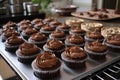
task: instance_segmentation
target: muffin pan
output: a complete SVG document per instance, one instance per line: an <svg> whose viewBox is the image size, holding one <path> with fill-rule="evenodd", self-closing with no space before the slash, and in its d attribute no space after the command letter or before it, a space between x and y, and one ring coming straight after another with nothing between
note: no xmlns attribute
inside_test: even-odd
<svg viewBox="0 0 120 80"><path fill-rule="evenodd" d="M116 11L112 9L105 9L109 12L108 13L103 11L103 12L99 10L100 11L91 11L77 12L72 12L71 15L73 15L73 16L87 19L94 20L109 20L113 19L120 18L120 14L115 14L114 12ZM104 14L103 18L100 18L102 13L103 16ZM98 17L98 15L99 15L99 16Z"/></svg>
<svg viewBox="0 0 120 80"><path fill-rule="evenodd" d="M85 67L82 68L82 67L79 69L73 69L69 68L62 62L61 68L60 71L60 75L55 78L55 80L78 80L82 79L82 78L92 74L93 73L103 68L103 67L107 67L106 66L111 64L119 60L120 60L120 54L116 52L108 52L108 53L105 58L105 59L98 60L90 59L89 56L85 64L87 66ZM5 50L5 46L3 42L1 40L1 36L0 38L0 43L1 49L0 47L0 52L3 57L10 65L20 76L23 80L39 80L38 78L34 76L33 71L31 65L32 64L24 64L19 62L17 56L16 57L15 53L10 53Z"/></svg>

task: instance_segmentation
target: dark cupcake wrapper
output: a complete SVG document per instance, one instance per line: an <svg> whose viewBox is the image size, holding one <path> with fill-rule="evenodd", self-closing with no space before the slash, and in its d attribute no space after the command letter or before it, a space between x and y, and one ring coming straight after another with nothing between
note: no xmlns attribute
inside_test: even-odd
<svg viewBox="0 0 120 80"><path fill-rule="evenodd" d="M106 55L109 51L109 49L108 49L104 52L94 52L87 49L85 45L84 48L84 49L88 54L99 55L97 56L101 55L99 56Z"/></svg>
<svg viewBox="0 0 120 80"><path fill-rule="evenodd" d="M70 43L65 40L65 43L67 47L73 46L76 45L82 47L85 45L85 42L84 42L80 44L78 44Z"/></svg>
<svg viewBox="0 0 120 80"><path fill-rule="evenodd" d="M36 63L36 59L32 62L31 66L32 64L32 69L36 72L45 74L48 73L54 73L60 70L61 66L58 67L58 68L50 70L44 70L46 69L42 70L38 67L37 68L35 61ZM59 61L62 63L60 59Z"/></svg>
<svg viewBox="0 0 120 80"><path fill-rule="evenodd" d="M120 50L120 46L107 43L108 42L104 41L104 44L108 46L109 47L115 48L119 48Z"/></svg>
<svg viewBox="0 0 120 80"><path fill-rule="evenodd" d="M47 49L46 46L47 46L46 43L43 47L44 50L47 51L56 52L60 52L64 51L65 47L61 48L63 49L55 50Z"/></svg>
<svg viewBox="0 0 120 80"><path fill-rule="evenodd" d="M28 59L36 57L42 50L40 48L39 52L38 52L33 55L28 56L21 54L19 48L16 52L17 57L19 58L23 58Z"/></svg>
<svg viewBox="0 0 120 80"><path fill-rule="evenodd" d="M84 35L85 40L93 42L94 41L98 40L102 42L104 39L94 39L90 38L85 35L85 37Z"/></svg>
<svg viewBox="0 0 120 80"><path fill-rule="evenodd" d="M62 53L61 56L62 60L67 61L65 62L76 63L82 63L86 61L88 59L86 58L82 60L77 60L69 59L64 56L64 53Z"/></svg>
<svg viewBox="0 0 120 80"><path fill-rule="evenodd" d="M43 41L38 41L38 42L31 39L31 36L28 40L28 42L35 44L43 44L47 42L47 39Z"/></svg>
<svg viewBox="0 0 120 80"><path fill-rule="evenodd" d="M85 32L83 33L74 33L70 31L69 30L69 34L74 34L79 35L83 37L86 33Z"/></svg>
<svg viewBox="0 0 120 80"><path fill-rule="evenodd" d="M58 38L52 37L50 34L49 37L51 39L56 39L62 41L64 41L66 37L60 38Z"/></svg>

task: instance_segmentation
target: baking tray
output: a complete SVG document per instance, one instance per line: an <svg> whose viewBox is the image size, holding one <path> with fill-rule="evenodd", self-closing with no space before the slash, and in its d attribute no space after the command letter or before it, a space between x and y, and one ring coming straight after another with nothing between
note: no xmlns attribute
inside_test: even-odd
<svg viewBox="0 0 120 80"><path fill-rule="evenodd" d="M118 53L113 52L109 52L106 56L106 59L104 60L93 60L88 58L88 60L86 62L86 67L78 69L71 69L67 67L66 68L66 64L65 66L63 62L60 70L60 76L56 77L55 80L77 80L89 75L97 71L98 70L103 69L101 68L105 67L110 64L114 62L115 62L120 59L120 54ZM23 80L37 80L39 79L35 77L33 73L33 71L31 67L31 64L24 64L19 62L16 55L14 53L10 53L6 51L5 50L4 43L2 42L0 42L0 47L1 45L0 52L1 54L4 58L10 65L20 76Z"/></svg>
<svg viewBox="0 0 120 80"><path fill-rule="evenodd" d="M53 80L79 80L89 75L90 75L95 72L115 62L119 60L120 60L120 53L110 52L105 56L107 57L103 60L104 59L100 60L95 60L88 58L88 60L86 62L86 67L78 69L73 69L69 68L62 62L61 68L60 71L60 76L58 76ZM1 40L1 36L0 39L0 52L3 57L9 64L19 75L23 80L39 80L38 78L34 76L33 71L31 65L32 64L24 64L19 62L17 56L16 57L15 53L10 53L5 50L5 48L4 44ZM61 18L60 21L63 22L64 22L66 18Z"/></svg>
<svg viewBox="0 0 120 80"><path fill-rule="evenodd" d="M114 11L116 11L112 9L108 9L106 10L110 12L108 13L107 13L100 11L90 11L76 12L72 12L71 15L77 17L88 19L93 20L99 20L97 21L104 20L102 21L106 20L110 20L113 19L120 18L120 14L114 14ZM98 18L98 16L97 15L90 17L88 14L88 12L92 14L103 14L108 15L108 18ZM80 13L83 13L85 15L80 15Z"/></svg>

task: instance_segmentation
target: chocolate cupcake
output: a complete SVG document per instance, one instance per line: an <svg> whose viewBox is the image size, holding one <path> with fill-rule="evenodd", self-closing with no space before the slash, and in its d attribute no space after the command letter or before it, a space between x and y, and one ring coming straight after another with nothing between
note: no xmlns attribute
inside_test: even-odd
<svg viewBox="0 0 120 80"><path fill-rule="evenodd" d="M25 19L21 21L16 25L20 26L24 24L31 24L31 21L26 19Z"/></svg>
<svg viewBox="0 0 120 80"><path fill-rule="evenodd" d="M84 46L84 42L85 42L83 38L81 36L74 34L69 35L67 36L65 41L65 45L68 47L75 45L82 47Z"/></svg>
<svg viewBox="0 0 120 80"><path fill-rule="evenodd" d="M55 29L56 28L51 27L47 24L43 26L40 30L40 32L46 35L46 36L50 36L48 35L53 32Z"/></svg>
<svg viewBox="0 0 120 80"><path fill-rule="evenodd" d="M120 34L114 34L106 38L106 39L104 43L109 47L111 51L116 52L120 52Z"/></svg>
<svg viewBox="0 0 120 80"><path fill-rule="evenodd" d="M54 18L53 17L50 17L46 18L42 21L46 24L47 23L48 24L52 21L54 21Z"/></svg>
<svg viewBox="0 0 120 80"><path fill-rule="evenodd" d="M32 28L32 24L23 24L19 26L18 27L18 32L20 33L27 28L30 27Z"/></svg>
<svg viewBox="0 0 120 80"><path fill-rule="evenodd" d="M84 49L88 54L90 58L95 59L104 59L106 54L107 54L109 50L107 46L106 45L102 43L97 40L98 41L90 42L86 43L84 47Z"/></svg>
<svg viewBox="0 0 120 80"><path fill-rule="evenodd" d="M27 40L28 40L28 39L32 34L37 33L37 30L33 29L35 28L29 27L27 28L21 32L22 37Z"/></svg>
<svg viewBox="0 0 120 80"><path fill-rule="evenodd" d="M30 36L30 38L28 40L29 43L36 44L37 46L42 48L43 46L47 41L47 37L43 34L39 32L37 33L36 33Z"/></svg>
<svg viewBox="0 0 120 80"><path fill-rule="evenodd" d="M34 25L34 27L38 32L41 28L42 27L45 25L42 21Z"/></svg>
<svg viewBox="0 0 120 80"><path fill-rule="evenodd" d="M97 30L97 27L94 31L90 31L86 32L86 34L84 38L85 38L85 40L89 42L98 40L102 42L104 39L104 38L101 33L101 31L99 31L99 27Z"/></svg>
<svg viewBox="0 0 120 80"><path fill-rule="evenodd" d="M36 18L32 20L31 23L32 24L34 25L40 22L42 22L42 19L38 18Z"/></svg>
<svg viewBox="0 0 120 80"><path fill-rule="evenodd" d="M62 24L62 23L57 20L53 20L55 21L52 21L48 24L52 27L55 28Z"/></svg>
<svg viewBox="0 0 120 80"><path fill-rule="evenodd" d="M1 36L2 40L2 42L5 42L6 38L7 39L14 34L17 35L19 35L17 31L13 29L9 28L7 29L3 29L2 32Z"/></svg>
<svg viewBox="0 0 120 80"><path fill-rule="evenodd" d="M85 67L85 63L87 59L87 55L83 49L81 47L77 46L72 46L65 49L65 50L61 55L61 57L66 66L68 66L70 68L79 69L81 67Z"/></svg>
<svg viewBox="0 0 120 80"><path fill-rule="evenodd" d="M30 43L24 42L25 43L21 44L16 52L17 58L18 56L18 61L20 61L22 63L31 63L41 51L42 50L35 45Z"/></svg>
<svg viewBox="0 0 120 80"><path fill-rule="evenodd" d="M60 25L56 28L58 29L65 32L65 34L69 34L70 26L69 26L64 23Z"/></svg>
<svg viewBox="0 0 120 80"><path fill-rule="evenodd" d="M24 41L21 37L14 34L6 40L5 45L5 50L11 52L15 52L22 43L24 43Z"/></svg>
<svg viewBox="0 0 120 80"><path fill-rule="evenodd" d="M56 29L58 30L53 31L49 36L50 39L57 39L63 41L65 40L66 36L64 32L60 30Z"/></svg>
<svg viewBox="0 0 120 80"><path fill-rule="evenodd" d="M84 36L86 32L82 29L81 28L80 26L75 26L77 27L72 27L69 32L70 34L74 34L79 35L83 37Z"/></svg>
<svg viewBox="0 0 120 80"><path fill-rule="evenodd" d="M50 51L54 53L58 58L61 58L61 53L64 51L65 47L65 46L63 42L56 39L50 39L50 41L49 39L43 47L44 50L46 51Z"/></svg>
<svg viewBox="0 0 120 80"><path fill-rule="evenodd" d="M4 26L3 24L3 29L11 28L16 29L17 27L16 23L11 21L7 22Z"/></svg>
<svg viewBox="0 0 120 80"><path fill-rule="evenodd" d="M52 79L58 76L59 76L61 64L61 61L54 55L55 54L51 52L47 52L43 51L45 52L41 52L37 57L32 63L32 67L34 74L37 78L43 79L47 80L45 79Z"/></svg>

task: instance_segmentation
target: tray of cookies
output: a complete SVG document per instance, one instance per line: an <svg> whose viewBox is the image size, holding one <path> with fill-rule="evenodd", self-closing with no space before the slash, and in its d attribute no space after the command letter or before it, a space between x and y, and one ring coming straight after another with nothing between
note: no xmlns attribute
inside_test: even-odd
<svg viewBox="0 0 120 80"><path fill-rule="evenodd" d="M109 20L113 19L120 18L120 14L115 12L117 11L113 9L99 9L97 10L93 10L81 12L72 12L71 15L82 18L94 20Z"/></svg>

